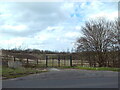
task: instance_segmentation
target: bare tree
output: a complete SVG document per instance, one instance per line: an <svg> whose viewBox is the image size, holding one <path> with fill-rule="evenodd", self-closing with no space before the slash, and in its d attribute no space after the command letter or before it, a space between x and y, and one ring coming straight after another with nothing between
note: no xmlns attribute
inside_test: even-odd
<svg viewBox="0 0 120 90"><path fill-rule="evenodd" d="M112 37L113 37L111 41L112 41L111 44L111 49L113 58L112 59L114 68L115 67L120 67L120 59L119 61L120 57L119 54L120 56L120 18L116 19L113 23L114 23L114 26L112 32Z"/></svg>
<svg viewBox="0 0 120 90"><path fill-rule="evenodd" d="M93 53L97 56L97 60L96 61L99 65L99 67L106 66L107 66L107 53L109 50L111 46L111 41L113 37L112 32L113 26L114 26L112 22L108 21L104 18L100 18L96 20L91 20L86 22L85 24L86 25L82 27L82 31L84 35L84 36L78 39L77 42L77 46L78 44L77 50L79 50L89 52L95 52ZM89 61L91 61L89 56L88 62ZM88 55L90 55L89 53Z"/></svg>

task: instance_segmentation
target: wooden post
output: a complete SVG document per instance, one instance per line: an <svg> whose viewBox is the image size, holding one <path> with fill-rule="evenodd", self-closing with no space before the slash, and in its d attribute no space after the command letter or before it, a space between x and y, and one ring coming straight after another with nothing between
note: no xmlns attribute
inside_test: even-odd
<svg viewBox="0 0 120 90"><path fill-rule="evenodd" d="M58 56L58 67L60 67L60 56Z"/></svg>
<svg viewBox="0 0 120 90"><path fill-rule="evenodd" d="M38 63L38 58L37 61L37 66L39 62Z"/></svg>
<svg viewBox="0 0 120 90"><path fill-rule="evenodd" d="M48 67L48 56L46 56L46 67Z"/></svg>
<svg viewBox="0 0 120 90"><path fill-rule="evenodd" d="M72 68L72 56L70 54L70 65Z"/></svg>
<svg viewBox="0 0 120 90"><path fill-rule="evenodd" d="M65 55L64 58L64 67L66 64L65 59Z"/></svg>
<svg viewBox="0 0 120 90"><path fill-rule="evenodd" d="M54 58L52 56L52 68L54 63Z"/></svg>
<svg viewBox="0 0 120 90"><path fill-rule="evenodd" d="M20 58L20 62L22 62L22 58Z"/></svg>
<svg viewBox="0 0 120 90"><path fill-rule="evenodd" d="M29 64L28 57L27 59L27 64Z"/></svg>
<svg viewBox="0 0 120 90"><path fill-rule="evenodd" d="M14 61L16 61L15 58L14 56Z"/></svg>
<svg viewBox="0 0 120 90"><path fill-rule="evenodd" d="M83 58L81 58L81 66L83 66Z"/></svg>

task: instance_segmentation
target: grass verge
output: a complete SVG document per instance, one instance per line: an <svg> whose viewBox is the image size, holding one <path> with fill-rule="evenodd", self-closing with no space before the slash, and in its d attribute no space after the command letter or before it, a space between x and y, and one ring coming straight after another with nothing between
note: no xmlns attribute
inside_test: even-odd
<svg viewBox="0 0 120 90"><path fill-rule="evenodd" d="M65 67L61 67L59 68L65 69L65 68L78 69L91 70L106 71L115 71L120 72L120 68L116 68L104 67L88 67L76 66L70 67L72 66L63 66Z"/></svg>
<svg viewBox="0 0 120 90"><path fill-rule="evenodd" d="M25 76L31 74L39 73L44 72L48 72L46 70L42 71L44 70L41 70L33 68L19 68L13 69L15 68L2 67L2 75L3 79L6 79L20 77Z"/></svg>

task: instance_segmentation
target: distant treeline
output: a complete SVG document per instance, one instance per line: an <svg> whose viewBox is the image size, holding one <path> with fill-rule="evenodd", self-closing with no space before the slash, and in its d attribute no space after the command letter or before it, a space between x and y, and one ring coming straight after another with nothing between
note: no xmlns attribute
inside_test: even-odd
<svg viewBox="0 0 120 90"><path fill-rule="evenodd" d="M33 49L24 49L26 50L18 49L0 49L3 51L11 53L22 53L35 54L67 54L71 52L67 52L63 51L62 52L56 51L45 50Z"/></svg>

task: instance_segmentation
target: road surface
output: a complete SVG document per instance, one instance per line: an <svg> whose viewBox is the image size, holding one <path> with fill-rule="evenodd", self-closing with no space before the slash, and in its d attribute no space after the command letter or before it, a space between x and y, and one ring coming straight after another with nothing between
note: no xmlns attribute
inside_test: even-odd
<svg viewBox="0 0 120 90"><path fill-rule="evenodd" d="M23 77L15 78L16 79L3 80L2 83L3 88L118 88L118 72L106 71L93 71L87 70L71 69L60 69L60 70L52 68L53 69L49 69L49 72L46 72L38 74L31 75Z"/></svg>

